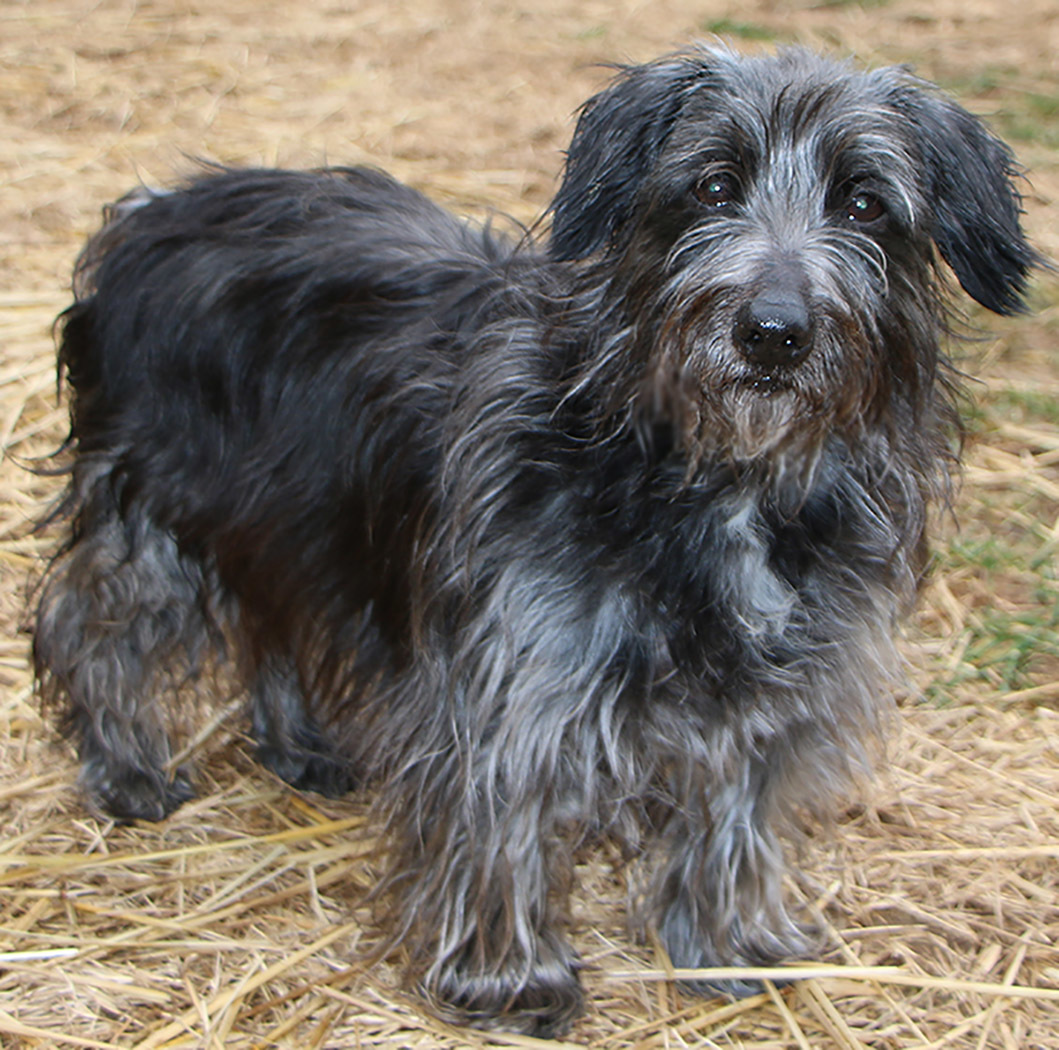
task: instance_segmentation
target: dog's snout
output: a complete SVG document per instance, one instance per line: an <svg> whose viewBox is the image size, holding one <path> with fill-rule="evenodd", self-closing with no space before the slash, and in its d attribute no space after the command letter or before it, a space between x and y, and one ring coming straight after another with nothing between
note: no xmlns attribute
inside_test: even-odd
<svg viewBox="0 0 1059 1050"><path fill-rule="evenodd" d="M750 363L763 367L795 364L804 358L811 349L813 337L813 324L806 302L800 294L783 292L763 292L747 302L739 311L734 328L734 340L741 353Z"/></svg>

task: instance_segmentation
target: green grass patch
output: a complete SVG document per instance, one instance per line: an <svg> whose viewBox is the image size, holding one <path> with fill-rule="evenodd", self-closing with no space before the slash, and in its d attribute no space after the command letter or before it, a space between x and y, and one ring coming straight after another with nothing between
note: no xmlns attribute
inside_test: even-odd
<svg viewBox="0 0 1059 1050"><path fill-rule="evenodd" d="M1010 66L991 66L987 65L962 75L947 77L942 86L952 94L965 98L990 95L998 90L1007 91L1017 71Z"/></svg>
<svg viewBox="0 0 1059 1050"><path fill-rule="evenodd" d="M855 7L865 9L870 9L883 7L889 5L890 0L818 0L816 6L823 8L836 8Z"/></svg>
<svg viewBox="0 0 1059 1050"><path fill-rule="evenodd" d="M1024 561L1024 556L1016 547L1006 540L991 536L980 538L957 536L938 555L939 568L946 572L973 568L977 572L992 573L1012 570L1020 567Z"/></svg>
<svg viewBox="0 0 1059 1050"><path fill-rule="evenodd" d="M989 124L1004 138L1052 146L1059 144L1059 85L1038 81L1038 90L1019 90L1013 86L1023 71L1007 66L996 65L980 68L961 76L947 77L943 85L947 91L964 101L988 98L989 102L969 103L974 110L984 116Z"/></svg>
<svg viewBox="0 0 1059 1050"><path fill-rule="evenodd" d="M1059 119L1059 96L1052 94L1038 94L1030 92L1019 96L1026 105L1031 114L1044 120L1053 121Z"/></svg>
<svg viewBox="0 0 1059 1050"><path fill-rule="evenodd" d="M727 18L721 18L704 23L702 29L707 32L723 37L732 37L747 40L769 41L775 39L778 34L770 28L759 24L732 20Z"/></svg>
<svg viewBox="0 0 1059 1050"><path fill-rule="evenodd" d="M1038 607L1029 607L1011 611L992 608L980 609L968 623L969 636L959 664L948 673L934 676L924 689L924 699L931 704L943 707L963 685L984 684L992 690L1017 691L1038 684L1037 672L1055 666L1059 659L1059 593L1053 592L1048 596L1050 601Z"/></svg>
<svg viewBox="0 0 1059 1050"><path fill-rule="evenodd" d="M1045 659L1059 660L1059 596L1053 594L1051 606L1038 609L1026 609L1013 613L996 610L983 610L979 624L972 628L972 636L964 654L965 661L973 666L979 674L1011 691L1033 685L1032 672L1037 664Z"/></svg>
<svg viewBox="0 0 1059 1050"><path fill-rule="evenodd" d="M1002 107L996 114L989 117L991 123L1003 137L1018 141L1043 145L1052 148L1059 146L1059 92L1012 91L1003 89Z"/></svg>
<svg viewBox="0 0 1059 1050"><path fill-rule="evenodd" d="M1059 425L1059 400L1053 394L1029 390L1009 390L995 390L982 405L980 414L983 420L987 421L991 419L1020 424L1030 424L1036 422Z"/></svg>
<svg viewBox="0 0 1059 1050"><path fill-rule="evenodd" d="M1024 496L1019 502L1024 526L1009 518L1004 521L1003 508L982 502L964 507L961 513L969 527L954 536L935 553L935 571L952 577L958 594L967 593L973 605L965 619L964 645L959 665L941 674L924 692L931 703L944 703L958 686L977 682L1007 692L1036 685L1041 673L1052 674L1059 663L1059 585L1054 542L1032 524L1044 513ZM963 592L967 582L971 582L969 592Z"/></svg>
<svg viewBox="0 0 1059 1050"><path fill-rule="evenodd" d="M1024 116L1010 114L998 116L994 122L1005 138L1019 142L1037 144L1050 148L1059 148L1059 122L1048 122Z"/></svg>

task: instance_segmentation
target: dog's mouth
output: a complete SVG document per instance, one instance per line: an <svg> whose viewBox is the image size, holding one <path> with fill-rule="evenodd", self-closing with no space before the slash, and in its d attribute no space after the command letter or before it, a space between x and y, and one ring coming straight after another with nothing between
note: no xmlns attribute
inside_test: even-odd
<svg viewBox="0 0 1059 1050"><path fill-rule="evenodd" d="M786 369L775 368L749 374L742 378L739 385L743 388L763 397L771 397L783 392L794 391L795 385L793 373L795 369Z"/></svg>
<svg viewBox="0 0 1059 1050"><path fill-rule="evenodd" d="M750 462L777 455L793 444L816 440L823 417L819 398L815 396L814 369L805 367L813 355L806 355L796 363L752 365L712 341L696 356L678 362L673 356L661 357L638 393L639 409L647 418L672 426L689 458L690 470L704 458L723 457L736 462Z"/></svg>
<svg viewBox="0 0 1059 1050"><path fill-rule="evenodd" d="M760 365L748 362L736 354L730 354L716 367L699 369L699 379L704 389L711 388L721 394L727 391L741 401L748 399L773 399L786 395L796 397L805 391L811 380L806 368L808 355L795 363L788 363Z"/></svg>

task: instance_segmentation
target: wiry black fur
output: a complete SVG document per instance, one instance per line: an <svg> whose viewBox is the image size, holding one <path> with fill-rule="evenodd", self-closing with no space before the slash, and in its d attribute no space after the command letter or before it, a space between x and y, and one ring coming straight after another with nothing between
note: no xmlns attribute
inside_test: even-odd
<svg viewBox="0 0 1059 1050"><path fill-rule="evenodd" d="M768 962L806 949L806 934L784 910L780 833L801 809L824 809L845 790L886 719L892 625L912 601L924 563L927 505L945 492L958 427L939 343L943 317L935 245L972 296L999 313L1019 307L1034 254L1020 232L1010 153L972 117L898 70L864 73L797 51L755 60L703 49L625 71L583 110L545 246L513 242L460 222L388 176L368 170L210 172L171 193L138 193L119 205L82 257L75 304L64 314L59 365L71 386L72 481L61 510L70 530L42 590L34 653L44 695L64 700L92 800L120 818L161 818L192 793L190 772L172 768L162 676L226 654L250 693L262 760L295 785L333 792L372 781L388 828L393 932L409 946L412 974L440 1011L472 1022L551 1034L581 1008L576 959L561 930L573 848L589 833L612 832L649 857L645 910L678 967Z"/></svg>

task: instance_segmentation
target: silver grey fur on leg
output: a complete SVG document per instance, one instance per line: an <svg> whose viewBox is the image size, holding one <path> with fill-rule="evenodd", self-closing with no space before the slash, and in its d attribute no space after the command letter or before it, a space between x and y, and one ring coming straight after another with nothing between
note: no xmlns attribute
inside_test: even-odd
<svg viewBox="0 0 1059 1050"><path fill-rule="evenodd" d="M169 668L194 662L206 643L204 625L197 603L201 585L197 564L180 557L175 541L138 516L119 517L109 486L110 461L79 463L74 484L84 524L83 534L55 560L39 602L34 654L45 693L65 695L67 724L81 743L81 783L88 797L108 814L124 819L160 819L194 794L188 770L168 768L171 752L162 679Z"/></svg>

